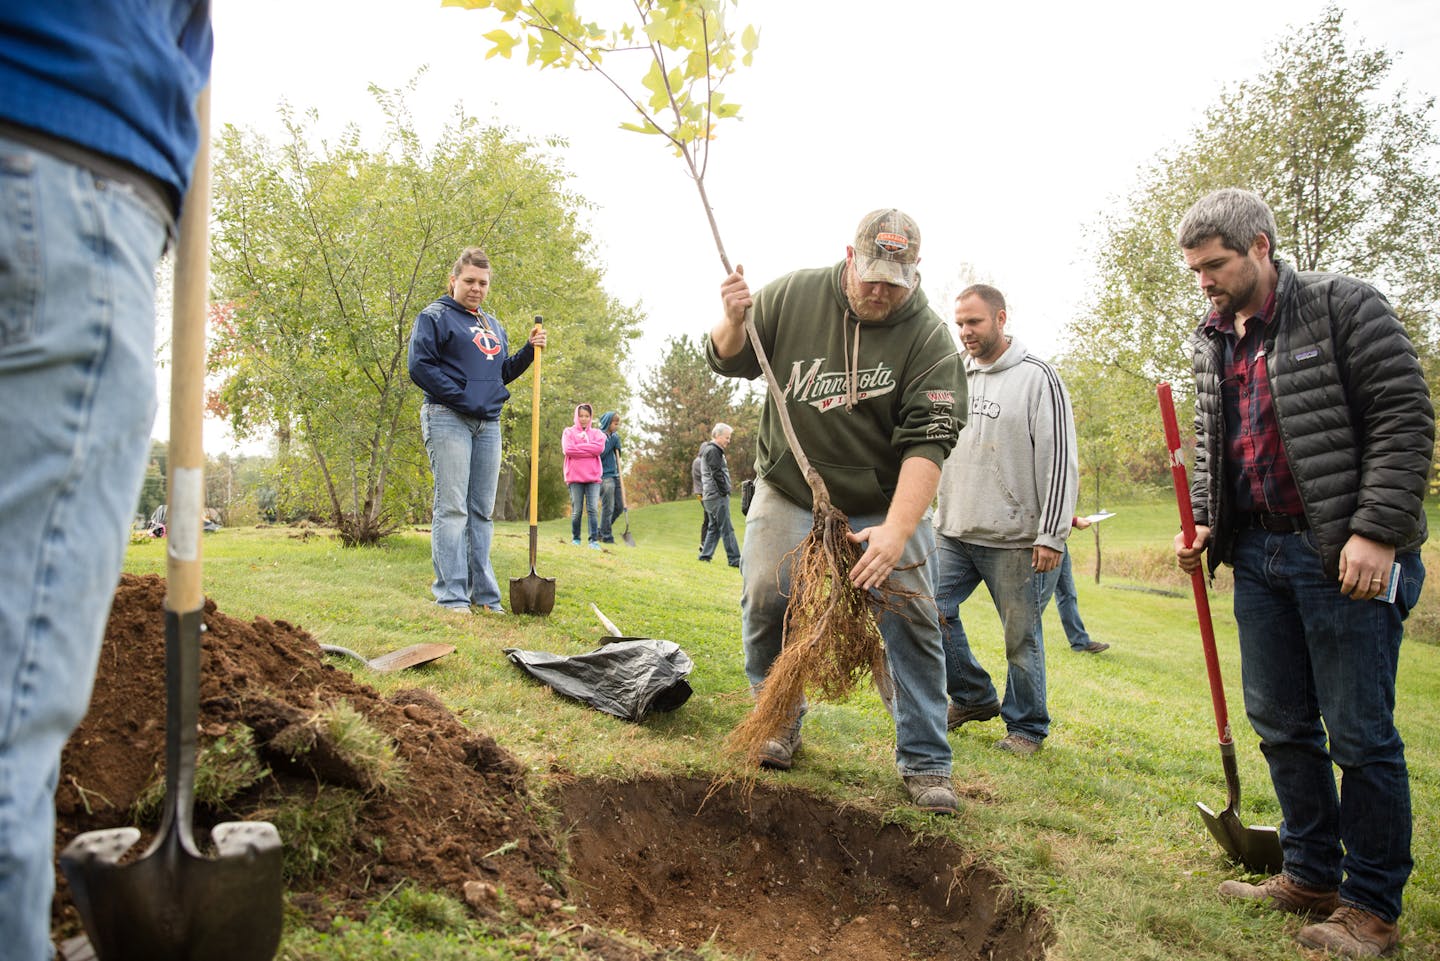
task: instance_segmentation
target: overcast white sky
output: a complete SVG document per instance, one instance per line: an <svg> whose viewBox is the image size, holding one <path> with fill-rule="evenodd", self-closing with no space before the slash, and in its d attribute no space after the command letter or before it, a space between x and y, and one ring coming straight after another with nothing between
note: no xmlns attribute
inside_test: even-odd
<svg viewBox="0 0 1440 961"><path fill-rule="evenodd" d="M917 219L923 234L921 271L926 292L942 309L961 265L970 264L1004 291L1012 307L1009 329L1043 354L1058 353L1062 328L1088 298L1088 227L1130 189L1138 168L1188 133L1225 85L1259 69L1272 43L1323 13L1325 0L1210 0L1205 5L1119 0L966 3L958 0L741 0L737 19L761 29L754 66L733 76L727 89L744 117L721 126L706 182L728 253L755 285L793 269L830 263L842 257L860 216L874 207L899 206ZM484 59L481 35L498 24L494 13L439 7L439 0L218 0L215 6L214 119L274 134L278 101L318 110L327 128L353 121L377 129L381 119L366 86L398 87L429 65L413 104L423 135L438 129L460 101L470 114L537 139L559 134L570 143L556 154L575 176L571 187L597 205L589 221L609 293L650 315L634 353L634 381L658 359L667 337L705 332L716 317L722 269L692 182L659 140L618 130L628 108L600 78L571 71L539 71L516 60ZM1416 93L1440 94L1440 23L1431 0L1358 0L1344 5L1350 33L1397 54L1394 74ZM607 11L631 9L615 0L580 0L586 16L606 23Z"/></svg>

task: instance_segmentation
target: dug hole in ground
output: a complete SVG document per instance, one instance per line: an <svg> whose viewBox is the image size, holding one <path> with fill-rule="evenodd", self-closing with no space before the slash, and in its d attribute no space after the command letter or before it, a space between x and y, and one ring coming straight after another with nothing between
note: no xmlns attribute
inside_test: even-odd
<svg viewBox="0 0 1440 961"><path fill-rule="evenodd" d="M267 773L228 798L226 811L197 809L197 836L216 820L275 820L286 843L289 905L322 930L337 916L363 917L368 906L402 881L462 898L482 921L523 915L534 925L559 929L582 923L597 930L587 946L602 961L639 961L710 942L732 955L789 961L819 957L891 961L895 958L1014 961L1042 958L1052 937L1047 918L1014 902L1002 877L949 842L918 837L876 815L801 792L756 785L752 792L699 779L589 780L553 775L550 800L561 814L559 831L538 823L524 767L490 737L462 725L437 697L418 687L383 696L327 662L310 634L281 620L235 621L206 601L201 678L201 742L238 744L249 733ZM161 771L164 751L164 579L125 575L116 594L89 713L65 749L57 798L57 852L79 833L137 822L131 808ZM344 703L390 740L404 774L382 790L385 773L351 761L322 718ZM61 877L52 911L56 943L80 933L80 921ZM328 820L334 828L323 857L297 835ZM650 953L603 935L608 930L639 936L659 950Z"/></svg>

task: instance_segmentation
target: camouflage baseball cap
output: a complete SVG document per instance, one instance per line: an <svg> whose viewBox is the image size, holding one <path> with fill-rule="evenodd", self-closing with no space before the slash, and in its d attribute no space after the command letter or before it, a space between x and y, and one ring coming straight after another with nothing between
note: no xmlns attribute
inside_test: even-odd
<svg viewBox="0 0 1440 961"><path fill-rule="evenodd" d="M912 218L897 209L888 208L871 211L860 222L854 243L856 268L860 281L867 283L883 282L908 288L914 288L918 280L918 265L921 235L918 227Z"/></svg>

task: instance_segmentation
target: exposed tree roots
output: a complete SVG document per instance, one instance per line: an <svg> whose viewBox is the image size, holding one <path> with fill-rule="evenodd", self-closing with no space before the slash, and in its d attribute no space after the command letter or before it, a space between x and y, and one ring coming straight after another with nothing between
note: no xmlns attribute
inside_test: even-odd
<svg viewBox="0 0 1440 961"><path fill-rule="evenodd" d="M741 771L753 774L766 741L779 735L793 722L805 697L831 701L844 700L869 673L880 684L888 686L885 650L876 619L909 594L884 585L878 598L856 586L848 574L863 551L845 537L850 528L845 513L833 506L816 511L811 533L786 558L792 562L790 596L784 623L782 652L773 663L758 696L754 710L727 736L723 749Z"/></svg>

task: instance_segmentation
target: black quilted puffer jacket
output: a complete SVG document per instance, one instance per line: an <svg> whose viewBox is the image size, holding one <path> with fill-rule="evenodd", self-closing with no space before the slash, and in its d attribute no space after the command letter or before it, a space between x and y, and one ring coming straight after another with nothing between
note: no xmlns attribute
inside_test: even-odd
<svg viewBox="0 0 1440 961"><path fill-rule="evenodd" d="M1340 552L1352 533L1405 550L1418 549L1428 536L1422 502L1434 445L1434 410L1414 347L1384 297L1370 285L1341 275L1295 271L1277 258L1278 281L1274 319L1266 325L1266 364L1283 446L1327 573L1337 578ZM1196 383L1196 461L1190 492L1196 523L1210 526L1209 570L1231 560L1235 529L1224 467L1225 433L1221 387L1224 363L1223 336L1201 324L1192 337Z"/></svg>

